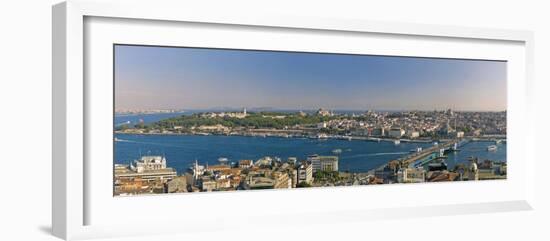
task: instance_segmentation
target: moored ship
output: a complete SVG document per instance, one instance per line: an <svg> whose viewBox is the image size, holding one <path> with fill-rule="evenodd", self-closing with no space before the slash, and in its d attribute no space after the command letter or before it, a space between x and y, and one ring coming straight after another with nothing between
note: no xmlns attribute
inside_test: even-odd
<svg viewBox="0 0 550 241"><path fill-rule="evenodd" d="M496 151L497 150L497 146L495 145L491 145L487 147L487 151Z"/></svg>

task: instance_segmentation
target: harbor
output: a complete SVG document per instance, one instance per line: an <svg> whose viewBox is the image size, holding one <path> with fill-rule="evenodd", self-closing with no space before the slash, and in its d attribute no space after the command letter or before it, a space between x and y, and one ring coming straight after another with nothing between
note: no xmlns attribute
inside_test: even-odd
<svg viewBox="0 0 550 241"><path fill-rule="evenodd" d="M403 160L411 164L426 157L442 148L451 146L448 144L441 144L435 147L432 142L428 143L414 143L402 142L398 145L388 141L377 142L369 141L351 141L335 139L322 140L305 138L271 138L235 136L221 136L167 135L144 135L116 134L117 141L115 151L115 159L117 163L125 164L139 157L140 154L164 154L171 161L171 165L179 171L186 170L196 159L203 163L214 163L221 157L225 157L231 162L236 162L241 159L257 159L267 156L277 157L285 160L290 157L305 158L310 154L335 155L340 156L340 170L352 172L366 172L379 167L391 160ZM506 143L501 143L499 149L495 152L487 152L486 147L494 142L476 140L462 143L460 152L448 154L447 161L451 167L459 163L467 163L469 156L478 156L484 159L506 161ZM411 149L423 148L422 152L411 153Z"/></svg>

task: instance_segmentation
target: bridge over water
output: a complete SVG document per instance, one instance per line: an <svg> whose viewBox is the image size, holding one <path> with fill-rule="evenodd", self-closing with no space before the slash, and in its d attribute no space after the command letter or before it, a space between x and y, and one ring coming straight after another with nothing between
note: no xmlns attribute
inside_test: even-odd
<svg viewBox="0 0 550 241"><path fill-rule="evenodd" d="M471 141L471 139L464 139L460 140L448 140L444 142L425 149L419 152L413 153L397 160L403 165L401 166L411 166L420 161L426 159L423 163L428 162L448 151L452 149L457 149L461 147Z"/></svg>

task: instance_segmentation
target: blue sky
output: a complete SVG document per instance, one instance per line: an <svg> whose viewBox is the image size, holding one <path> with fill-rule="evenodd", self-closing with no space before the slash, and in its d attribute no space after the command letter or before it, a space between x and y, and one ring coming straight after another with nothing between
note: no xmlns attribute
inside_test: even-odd
<svg viewBox="0 0 550 241"><path fill-rule="evenodd" d="M188 48L115 45L115 109L201 109L221 107L243 108L264 107L307 110L321 108L355 110L377 109L382 110L428 110L452 108L458 110L488 111L506 110L506 62L495 61L444 59L333 54Z"/></svg>

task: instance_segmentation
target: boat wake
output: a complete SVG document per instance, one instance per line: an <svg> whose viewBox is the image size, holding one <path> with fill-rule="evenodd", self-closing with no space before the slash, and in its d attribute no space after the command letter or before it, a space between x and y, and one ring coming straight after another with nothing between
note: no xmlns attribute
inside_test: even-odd
<svg viewBox="0 0 550 241"><path fill-rule="evenodd" d="M115 136L115 142L136 142L134 141L128 140L116 138Z"/></svg>
<svg viewBox="0 0 550 241"><path fill-rule="evenodd" d="M363 154L359 154L351 156L349 157L351 158L366 157L373 156L377 156L394 155L401 155L408 154L408 152L389 152L385 153L377 153Z"/></svg>
<svg viewBox="0 0 550 241"><path fill-rule="evenodd" d="M375 156L390 155L397 155L408 154L408 152L392 152L388 153L380 153L366 154L370 156Z"/></svg>

